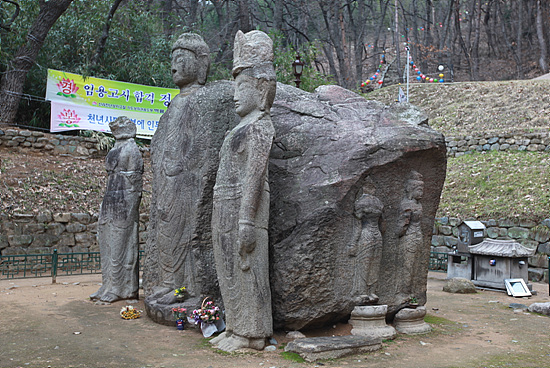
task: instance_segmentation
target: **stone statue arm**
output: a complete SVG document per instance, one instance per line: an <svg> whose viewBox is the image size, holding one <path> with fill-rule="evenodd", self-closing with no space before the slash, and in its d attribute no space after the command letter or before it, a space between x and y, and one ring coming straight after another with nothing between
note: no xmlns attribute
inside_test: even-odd
<svg viewBox="0 0 550 368"><path fill-rule="evenodd" d="M400 237L404 236L408 228L411 221L412 214L412 210L409 205L405 207L402 207L401 216L400 214L398 226L399 232L399 237Z"/></svg>
<svg viewBox="0 0 550 368"><path fill-rule="evenodd" d="M258 124L260 129L254 129L255 133L251 135L247 141L248 148L247 153L245 175L243 183L243 192L239 214L239 253L242 257L245 253L250 253L255 249L256 241L255 230L257 211L262 199L266 177L269 157L273 138L273 134L266 132L260 124L261 121L254 124Z"/></svg>

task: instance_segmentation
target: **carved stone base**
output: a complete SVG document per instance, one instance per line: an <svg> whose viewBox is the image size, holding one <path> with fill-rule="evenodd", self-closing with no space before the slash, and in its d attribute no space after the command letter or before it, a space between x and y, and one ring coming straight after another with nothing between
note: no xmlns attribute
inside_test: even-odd
<svg viewBox="0 0 550 368"><path fill-rule="evenodd" d="M167 298L166 296L173 296L173 290L170 290L165 297L161 297L157 294L147 297L144 302L146 314L156 323L169 326L173 326L174 320L172 308L187 308L187 316L191 316L192 311L200 304L199 298L189 298L182 302L179 301L175 298Z"/></svg>
<svg viewBox="0 0 550 368"><path fill-rule="evenodd" d="M356 306L352 312L349 322L353 327L350 334L354 335L372 337L384 339L392 339L395 337L396 333L395 329L391 326L387 326L385 319L387 312L387 305L377 305L373 306Z"/></svg>
<svg viewBox="0 0 550 368"><path fill-rule="evenodd" d="M396 330L400 333L408 334L410 335L427 333L432 330L431 326L423 321L426 314L425 306L421 306L415 309L409 308L402 309L395 315L394 324Z"/></svg>

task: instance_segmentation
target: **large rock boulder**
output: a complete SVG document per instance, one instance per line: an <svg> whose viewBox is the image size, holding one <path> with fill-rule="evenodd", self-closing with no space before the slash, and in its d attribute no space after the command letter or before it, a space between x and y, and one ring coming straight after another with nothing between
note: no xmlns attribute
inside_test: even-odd
<svg viewBox="0 0 550 368"><path fill-rule="evenodd" d="M355 203L365 187L384 204L379 225L383 241L378 275L367 281L369 292L378 294L380 304L388 304L388 314L393 315L414 296L423 305L425 298L432 227L445 177L446 161L444 136L428 127L426 115L411 105L399 104L389 107L374 101L369 101L350 91L337 86L321 86L313 94L279 83L276 98L271 112L276 132L276 140L272 149L269 174L271 194L270 228L272 302L275 326L280 328L299 329L347 318L357 303L353 284L362 276L359 270L363 264L355 262L359 256L353 254L356 228L361 226L354 214ZM403 203L410 174L414 169L423 179L423 192L420 199L419 234L413 241L403 234ZM408 271L404 265L412 260L413 269Z"/></svg>
<svg viewBox="0 0 550 368"><path fill-rule="evenodd" d="M477 293L474 283L470 280L460 277L455 277L448 280L444 286L443 289L444 292L462 294L466 294Z"/></svg>
<svg viewBox="0 0 550 368"><path fill-rule="evenodd" d="M427 126L427 116L409 104L400 104L389 107L362 97L338 86L323 86L310 93L279 83L271 113L276 135L270 158L269 175L271 197L269 225L270 253L270 273L274 326L291 330L312 327L347 319L355 306L379 298L379 304L387 304L390 317L415 297L422 305L425 301L430 245L433 223L445 177L446 157L444 137ZM160 184L154 191L152 207L159 208L159 200L173 208L181 207L181 212L172 211L173 220L156 209L151 211L151 232L144 278L147 296L164 283L166 269L158 257L159 252L178 252L178 246L186 249L180 266L170 278L176 281L174 285L190 287L196 297L219 296L213 261L210 226L213 187L223 132L232 128L232 106L230 81L203 87L193 103L199 123L181 122L185 126L171 133L184 134L182 139L161 131L162 137L172 137L173 143L164 155L178 163L187 155L193 160L183 168L182 180L172 185ZM170 237L166 221L174 221L175 244L167 242L173 249L159 249L159 234ZM223 101L219 104L209 103L217 98ZM155 177L160 168L154 167Z"/></svg>

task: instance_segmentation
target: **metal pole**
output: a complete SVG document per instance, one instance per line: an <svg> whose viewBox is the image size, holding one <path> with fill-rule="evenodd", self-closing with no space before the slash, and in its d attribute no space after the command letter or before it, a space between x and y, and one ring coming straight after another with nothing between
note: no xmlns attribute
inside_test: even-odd
<svg viewBox="0 0 550 368"><path fill-rule="evenodd" d="M56 282L57 271L58 257L57 249L54 249L52 256L52 279L52 283L55 284Z"/></svg>
<svg viewBox="0 0 550 368"><path fill-rule="evenodd" d="M548 280L549 292L549 297L550 295L550 256L548 256L548 271L547 276Z"/></svg>
<svg viewBox="0 0 550 368"><path fill-rule="evenodd" d="M408 45L406 48L407 52L406 65L406 86L407 92L406 94L407 98L407 102L409 102L409 70L410 64L409 60L410 54L410 49Z"/></svg>

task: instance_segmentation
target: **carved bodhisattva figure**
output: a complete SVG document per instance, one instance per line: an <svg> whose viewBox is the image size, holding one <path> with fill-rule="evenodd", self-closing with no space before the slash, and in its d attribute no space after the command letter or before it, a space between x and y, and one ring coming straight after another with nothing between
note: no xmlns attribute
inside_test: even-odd
<svg viewBox="0 0 550 368"><path fill-rule="evenodd" d="M234 98L237 114L242 118L240 123L227 134L220 152L220 162L215 183L212 222L212 236L217 274L226 314L226 332L212 341L219 349L230 351L242 348L263 349L267 339L273 332L269 275L268 244L269 191L268 180L268 160L275 132L271 121L270 110L275 95L276 81L273 65L272 40L262 31L252 31L244 35L240 30L235 37L233 73L236 85Z"/></svg>
<svg viewBox="0 0 550 368"><path fill-rule="evenodd" d="M98 241L100 249L102 273L102 285L98 291L90 296L91 299L112 302L123 299L138 299L139 277L138 270L139 236L138 232L139 224L139 206L141 201L142 191L143 159L134 139L136 132L136 125L129 119L123 116L110 123L110 129L117 141L106 157L106 167L108 174L107 186L104 198L100 208L98 223Z"/></svg>
<svg viewBox="0 0 550 368"><path fill-rule="evenodd" d="M358 306L368 304L377 299L374 288L378 280L381 259L382 255L383 239L379 227L379 221L382 214L383 206L382 202L374 195L374 188L371 186L365 186L363 194L355 201L354 215L356 222L354 229L353 245L350 254L354 258L353 295Z"/></svg>
<svg viewBox="0 0 550 368"><path fill-rule="evenodd" d="M414 272L414 268L418 250L423 238L421 226L422 212L422 204L419 202L423 195L424 184L422 175L416 171L412 170L408 179L405 184L405 198L401 201L400 212L401 210L400 223L400 245L399 250L402 257L401 268L402 266L402 277L403 285L400 292L411 293L411 279Z"/></svg>

